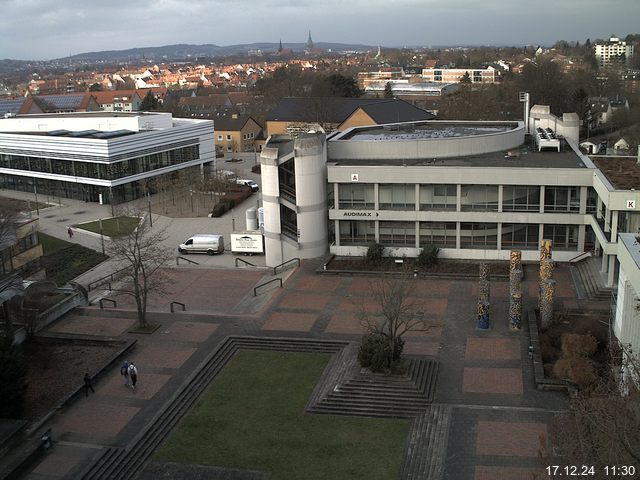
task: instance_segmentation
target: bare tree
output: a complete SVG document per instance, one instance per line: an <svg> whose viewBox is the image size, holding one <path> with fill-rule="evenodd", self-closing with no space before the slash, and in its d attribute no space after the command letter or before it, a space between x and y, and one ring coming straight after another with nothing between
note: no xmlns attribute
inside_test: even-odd
<svg viewBox="0 0 640 480"><path fill-rule="evenodd" d="M420 331L424 332L436 327L435 323L427 321L415 293L417 280L406 275L398 279L370 281L372 298L379 310L375 312L366 309L363 302L359 311L359 315L362 326L366 329L367 335L379 339L384 339L383 365L380 365L385 369L393 368L395 363L399 360L404 343L403 337L406 333Z"/></svg>
<svg viewBox="0 0 640 480"><path fill-rule="evenodd" d="M142 221L134 231L124 236L114 238L107 246L107 252L112 258L123 263L124 269L122 278L131 286L126 289L117 292L133 296L136 303L138 319L140 328L148 328L147 316L147 303L149 294L153 292L162 294L167 281L165 276L158 269L170 259L172 250L162 245L166 238L166 229L152 229L148 221ZM126 215L142 217L142 214L135 212L127 212Z"/></svg>
<svg viewBox="0 0 640 480"><path fill-rule="evenodd" d="M4 268L0 268L0 316L3 320L4 326L4 338L9 347L13 341L13 323L8 301L14 293L22 289L22 278L18 275L10 273L3 274ZM0 262L7 264L6 255L10 255L10 250L16 241L16 223L18 219L19 211L8 206L0 206Z"/></svg>
<svg viewBox="0 0 640 480"><path fill-rule="evenodd" d="M614 365L610 365L609 373L600 378L588 388L580 390L571 401L569 411L555 419L550 432L555 452L563 457L566 464L571 465L586 464L594 466L601 471L603 467L613 465L640 465L640 391L638 383L640 376L640 361L637 355L632 353L627 347L621 347Z"/></svg>

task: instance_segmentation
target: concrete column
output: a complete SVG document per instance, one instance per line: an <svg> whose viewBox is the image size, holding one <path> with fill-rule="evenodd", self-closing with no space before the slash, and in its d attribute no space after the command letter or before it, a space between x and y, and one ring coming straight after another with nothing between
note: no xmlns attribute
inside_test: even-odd
<svg viewBox="0 0 640 480"><path fill-rule="evenodd" d="M581 214L586 214L587 204L588 188L585 186L581 186L579 192L579 196L580 194L579 201L580 201L579 212Z"/></svg>
<svg viewBox="0 0 640 480"><path fill-rule="evenodd" d="M341 223L337 220L334 220L335 243L335 245L339 247L340 245L340 236L339 223Z"/></svg>
<svg viewBox="0 0 640 480"><path fill-rule="evenodd" d="M456 211L459 212L461 211L461 189L462 185L461 184L457 184L456 187Z"/></svg>
<svg viewBox="0 0 640 480"><path fill-rule="evenodd" d="M498 188L498 212L502 212L503 210L503 185L499 185ZM499 241L498 239L498 243L500 243Z"/></svg>
<svg viewBox="0 0 640 480"><path fill-rule="evenodd" d="M539 224L539 231L538 240L538 244L539 246L544 237L544 224Z"/></svg>
<svg viewBox="0 0 640 480"><path fill-rule="evenodd" d="M601 211L602 205L602 201L600 197L598 195L597 197L596 218L599 219L603 218L602 217Z"/></svg>
<svg viewBox="0 0 640 480"><path fill-rule="evenodd" d="M584 252L585 248L585 244L586 230L585 225L579 225L578 228L578 244L577 248L579 252Z"/></svg>
<svg viewBox="0 0 640 480"><path fill-rule="evenodd" d="M339 210L339 185L338 183L334 183L333 185L334 199L334 204L333 208L337 210L338 208Z"/></svg>
<svg viewBox="0 0 640 480"><path fill-rule="evenodd" d="M420 190L420 184L415 184L415 211L419 211L420 209L420 194L419 196Z"/></svg>
<svg viewBox="0 0 640 480"><path fill-rule="evenodd" d="M610 232L611 222L611 211L607 208L605 212L604 219L604 231L606 232Z"/></svg>
<svg viewBox="0 0 640 480"><path fill-rule="evenodd" d="M609 255L605 254L603 250L603 252L601 266L601 273L607 273L607 271L608 259Z"/></svg>
<svg viewBox="0 0 640 480"><path fill-rule="evenodd" d="M460 222L456 222L456 249L458 249L458 251L461 247L461 241L460 237L461 233L461 226Z"/></svg>
<svg viewBox="0 0 640 480"><path fill-rule="evenodd" d="M541 186L540 187L540 202L539 213L544 213L544 208L545 190L545 186L543 185Z"/></svg>
<svg viewBox="0 0 640 480"><path fill-rule="evenodd" d="M609 266L607 282L607 287L611 287L615 286L614 281L615 277L616 265L616 259L617 259L616 255L610 255L609 258Z"/></svg>
<svg viewBox="0 0 640 480"><path fill-rule="evenodd" d="M377 183L375 184L374 185L374 208L376 211L379 210L379 184Z"/></svg>
<svg viewBox="0 0 640 480"><path fill-rule="evenodd" d="M498 223L497 226L497 249L498 251L502 250L501 236L502 234L502 223Z"/></svg>
<svg viewBox="0 0 640 480"><path fill-rule="evenodd" d="M415 248L420 248L420 222L418 221L416 221L414 226L416 234L415 235L415 240L414 244Z"/></svg>
<svg viewBox="0 0 640 480"><path fill-rule="evenodd" d="M553 322L553 306L556 280L546 280L541 283L540 312L542 330L546 328Z"/></svg>
<svg viewBox="0 0 640 480"><path fill-rule="evenodd" d="M611 211L611 243L617 243L617 239L618 221L619 211L615 210L616 211Z"/></svg>
<svg viewBox="0 0 640 480"><path fill-rule="evenodd" d="M376 243L380 243L380 235L379 226L379 222L377 219L375 222L375 239Z"/></svg>

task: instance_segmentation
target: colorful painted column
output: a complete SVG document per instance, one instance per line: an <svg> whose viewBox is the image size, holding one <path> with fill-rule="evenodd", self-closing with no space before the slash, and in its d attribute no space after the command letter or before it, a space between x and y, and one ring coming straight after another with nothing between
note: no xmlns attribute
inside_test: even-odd
<svg viewBox="0 0 640 480"><path fill-rule="evenodd" d="M489 315L490 299L489 272L489 265L486 263L481 263L479 270L479 285L478 294L477 317L477 328L484 330L488 329L490 325Z"/></svg>
<svg viewBox="0 0 640 480"><path fill-rule="evenodd" d="M509 328L512 330L521 330L522 316L522 293L512 293L510 296L509 319Z"/></svg>
<svg viewBox="0 0 640 480"><path fill-rule="evenodd" d="M522 276L521 251L510 251L510 272L509 276L510 296L509 319L509 326L511 330L521 330L522 314Z"/></svg>
<svg viewBox="0 0 640 480"><path fill-rule="evenodd" d="M488 330L490 325L489 316L489 302L483 302L479 301L477 307L477 328L483 330Z"/></svg>
<svg viewBox="0 0 640 480"><path fill-rule="evenodd" d="M551 279L541 281L540 315L541 323L541 327L543 330L550 326L553 321L553 317L554 313L553 308L554 297L556 281Z"/></svg>

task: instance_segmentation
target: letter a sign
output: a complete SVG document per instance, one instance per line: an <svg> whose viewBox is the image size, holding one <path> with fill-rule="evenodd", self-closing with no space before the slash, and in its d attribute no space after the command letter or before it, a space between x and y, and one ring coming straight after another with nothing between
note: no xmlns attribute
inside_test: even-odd
<svg viewBox="0 0 640 480"><path fill-rule="evenodd" d="M358 182L359 180L359 174L351 174L351 181L354 182Z"/></svg>

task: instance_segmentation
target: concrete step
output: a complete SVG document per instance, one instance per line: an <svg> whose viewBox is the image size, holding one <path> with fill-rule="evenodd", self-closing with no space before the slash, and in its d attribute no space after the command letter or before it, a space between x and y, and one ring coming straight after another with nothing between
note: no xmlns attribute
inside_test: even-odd
<svg viewBox="0 0 640 480"><path fill-rule="evenodd" d="M400 480L440 480L443 474L451 412L451 407L444 405L430 405L428 410L416 417L412 425L408 440L408 447L401 470Z"/></svg>
<svg viewBox="0 0 640 480"><path fill-rule="evenodd" d="M604 277L600 270L601 258L590 258L577 263L575 266L585 291L585 293L590 300L597 301L609 301L611 297L611 294L616 288L606 286Z"/></svg>

